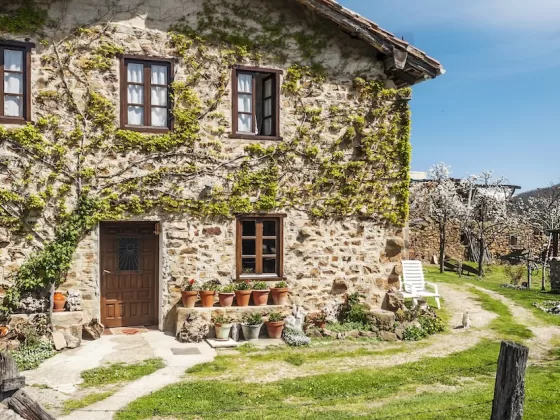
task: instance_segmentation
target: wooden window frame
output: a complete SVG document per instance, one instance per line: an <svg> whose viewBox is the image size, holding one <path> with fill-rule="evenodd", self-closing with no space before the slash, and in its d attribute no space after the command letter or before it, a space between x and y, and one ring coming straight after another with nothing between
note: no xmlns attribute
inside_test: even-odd
<svg viewBox="0 0 560 420"><path fill-rule="evenodd" d="M31 49L35 48L35 43L14 41L0 40L0 122L4 124L24 124L31 121ZM21 96L23 99L22 103L23 109L22 117L5 116L4 113L4 63L4 49L22 51L23 53L23 72L17 72L13 71L10 73L19 73L23 74L23 94L9 94L12 96Z"/></svg>
<svg viewBox="0 0 560 420"><path fill-rule="evenodd" d="M121 108L120 113L121 129L150 133L166 133L173 129L173 119L172 110L173 106L171 85L173 81L174 71L174 60L169 58L149 57L133 55L122 55L120 62L120 74L121 78L120 82ZM127 63L140 64L144 66L144 83L135 85L142 85L144 89L144 123L151 123L151 112L152 108L151 99L151 86L162 87L165 85L151 85L151 66L156 65L167 66L168 70L168 84L165 86L168 90L168 123L166 127L156 127L149 125L128 125L128 106L137 104L128 104L128 97L128 83Z"/></svg>
<svg viewBox="0 0 560 420"><path fill-rule="evenodd" d="M278 141L282 140L281 133L280 118L281 82L280 77L283 73L282 70L267 68L240 66L239 65L232 68L232 131L229 137L239 139L262 140L273 140ZM263 81L268 78L272 79L273 102L272 109L272 124L274 135L268 136L244 133L238 133L238 94L243 92L238 92L238 74L249 74L253 75L257 73L267 75ZM252 110L251 116L256 116L256 81L253 77ZM263 113L264 111L264 99L263 101Z"/></svg>
<svg viewBox="0 0 560 420"><path fill-rule="evenodd" d="M284 257L283 253L284 239L284 214L252 214L250 215L241 215L236 218L236 280L241 281L249 280L268 281L278 281L284 279ZM263 221L274 221L276 224L276 234L274 238L277 244L275 257L276 261L276 273L262 273L262 241L265 239L272 239L272 237L263 237L262 232ZM246 274L242 272L242 239L246 238L255 239L256 252L255 259L255 269L256 273ZM255 237L245 237L242 233L242 223L245 221L256 221L256 227Z"/></svg>

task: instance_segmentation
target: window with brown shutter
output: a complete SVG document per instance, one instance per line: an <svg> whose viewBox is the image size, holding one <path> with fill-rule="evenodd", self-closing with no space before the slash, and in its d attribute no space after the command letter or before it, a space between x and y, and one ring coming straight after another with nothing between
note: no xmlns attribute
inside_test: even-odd
<svg viewBox="0 0 560 420"><path fill-rule="evenodd" d="M283 277L283 215L267 215L265 216L239 216L237 220L236 235L237 241L236 264L236 275L237 279L252 279L275 280Z"/></svg>
<svg viewBox="0 0 560 420"><path fill-rule="evenodd" d="M230 136L234 138L253 139L280 140L280 78L281 70L276 70L237 66L233 68L232 87L232 132Z"/></svg>
<svg viewBox="0 0 560 420"><path fill-rule="evenodd" d="M172 81L172 63L168 60L129 56L124 56L121 66L121 127L138 131L155 132L168 131L171 127L171 106L170 85Z"/></svg>
<svg viewBox="0 0 560 420"><path fill-rule="evenodd" d="M35 45L27 42L9 41L2 41L0 44L0 77L2 81L0 84L0 98L3 102L0 106L0 122L8 124L23 123L30 120L31 111L30 78L30 61L31 49Z"/></svg>

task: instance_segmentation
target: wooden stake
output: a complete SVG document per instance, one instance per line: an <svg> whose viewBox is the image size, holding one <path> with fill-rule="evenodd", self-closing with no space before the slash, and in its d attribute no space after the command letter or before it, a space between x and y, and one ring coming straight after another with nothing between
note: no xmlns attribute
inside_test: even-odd
<svg viewBox="0 0 560 420"><path fill-rule="evenodd" d="M528 348L519 344L507 341L502 341L498 362L492 410L491 420L520 420L523 416L523 408L525 392L524 385L524 378L528 355Z"/></svg>

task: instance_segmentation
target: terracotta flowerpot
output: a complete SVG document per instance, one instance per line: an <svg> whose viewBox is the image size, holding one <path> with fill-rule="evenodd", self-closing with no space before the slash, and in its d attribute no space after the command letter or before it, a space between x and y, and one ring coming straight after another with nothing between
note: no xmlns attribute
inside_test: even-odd
<svg viewBox="0 0 560 420"><path fill-rule="evenodd" d="M325 329L326 327L326 321L314 321L315 326L319 327L317 328Z"/></svg>
<svg viewBox="0 0 560 420"><path fill-rule="evenodd" d="M237 306L244 307L248 306L249 304L250 299L252 290L236 290L235 293L236 300L237 304Z"/></svg>
<svg viewBox="0 0 560 420"><path fill-rule="evenodd" d="M270 290L272 297L272 298L274 305L286 305L289 288L271 288Z"/></svg>
<svg viewBox="0 0 560 420"><path fill-rule="evenodd" d="M253 325L241 324L244 338L247 341L253 341L258 340L261 328L262 327L262 323L257 325Z"/></svg>
<svg viewBox="0 0 560 420"><path fill-rule="evenodd" d="M198 292L196 291L182 291L181 293L182 303L185 308L194 308L195 304L197 300Z"/></svg>
<svg viewBox="0 0 560 420"><path fill-rule="evenodd" d="M61 292L55 292L53 298L53 304L54 306L53 311L56 312L63 312L66 301L66 296Z"/></svg>
<svg viewBox="0 0 560 420"><path fill-rule="evenodd" d="M268 335L270 338L277 338L275 339L281 338L283 329L284 329L284 321L278 321L274 322L270 321L266 322L266 326Z"/></svg>
<svg viewBox="0 0 560 420"><path fill-rule="evenodd" d="M227 324L214 324L215 330L216 340L225 341L229 340L229 337L231 330L233 324L229 323Z"/></svg>
<svg viewBox="0 0 560 420"><path fill-rule="evenodd" d="M9 330L9 327L5 326L0 326L0 338L4 337L8 334Z"/></svg>
<svg viewBox="0 0 560 420"><path fill-rule="evenodd" d="M253 290L252 293L253 298L253 302L255 306L263 306L267 305L269 293L269 290Z"/></svg>
<svg viewBox="0 0 560 420"><path fill-rule="evenodd" d="M220 306L225 307L230 307L232 306L235 295L234 293L219 293L219 300Z"/></svg>
<svg viewBox="0 0 560 420"><path fill-rule="evenodd" d="M215 291L200 291L199 293L200 295L202 307L213 307L214 305L214 301Z"/></svg>

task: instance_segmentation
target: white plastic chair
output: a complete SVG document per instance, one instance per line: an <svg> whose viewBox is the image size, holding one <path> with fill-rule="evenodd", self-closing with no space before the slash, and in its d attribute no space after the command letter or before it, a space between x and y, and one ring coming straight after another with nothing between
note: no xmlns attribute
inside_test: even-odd
<svg viewBox="0 0 560 420"><path fill-rule="evenodd" d="M440 297L437 285L433 283L425 281L424 276L424 272L421 261L413 260L403 260L402 263L403 272L400 284L400 290L405 298L412 298L415 307L418 303L418 298L430 297L434 297L437 305L437 308L440 309ZM434 291L427 290L426 286L430 286Z"/></svg>

